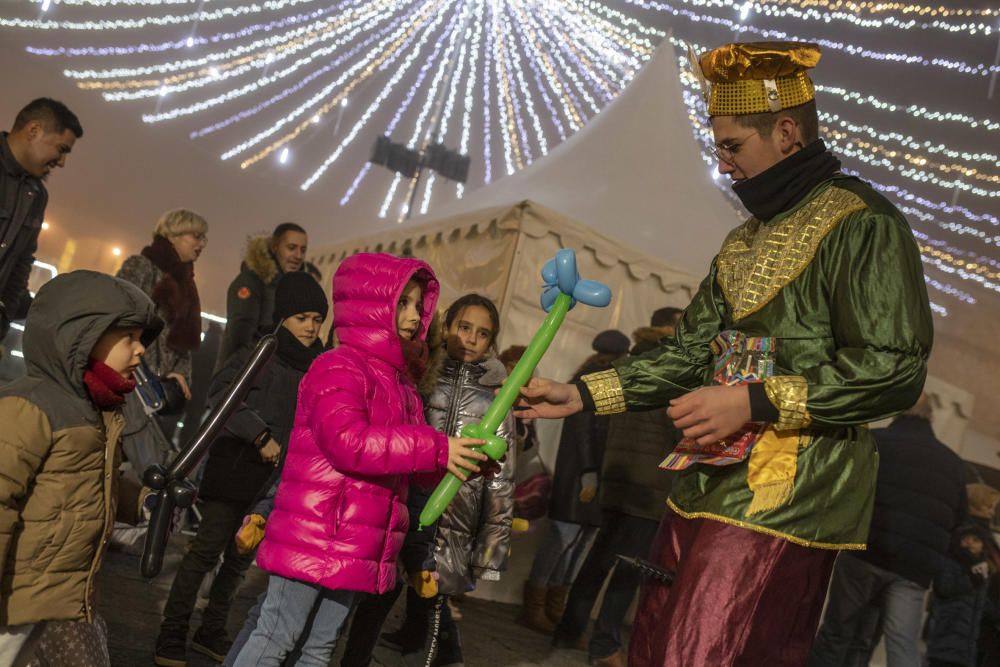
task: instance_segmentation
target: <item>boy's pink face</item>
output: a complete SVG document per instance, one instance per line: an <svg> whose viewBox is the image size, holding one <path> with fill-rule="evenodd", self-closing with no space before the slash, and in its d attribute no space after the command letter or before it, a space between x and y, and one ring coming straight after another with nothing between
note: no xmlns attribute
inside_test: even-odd
<svg viewBox="0 0 1000 667"><path fill-rule="evenodd" d="M141 342L142 329L138 327L124 328L110 327L101 337L95 345L91 353L91 359L102 362L120 374L123 378L128 379L139 364L145 348Z"/></svg>
<svg viewBox="0 0 1000 667"><path fill-rule="evenodd" d="M397 305L396 320L397 334L401 339L412 340L416 337L420 330L423 306L422 301L423 291L421 285L411 280L405 287Z"/></svg>

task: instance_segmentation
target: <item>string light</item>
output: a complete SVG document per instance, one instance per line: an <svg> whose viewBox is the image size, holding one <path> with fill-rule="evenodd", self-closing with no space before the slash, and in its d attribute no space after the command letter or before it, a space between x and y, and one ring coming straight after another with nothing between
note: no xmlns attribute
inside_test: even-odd
<svg viewBox="0 0 1000 667"><path fill-rule="evenodd" d="M759 14L771 18L780 18L823 23L847 22L856 27L872 29L892 29L904 31L917 30L938 30L950 33L963 33L974 36L989 36L995 32L994 25L980 21L955 23L930 16L928 11L918 12L919 16L912 16L913 11L903 11L901 16L881 16L886 12L882 3L839 3L838 8L822 11L817 6L823 3L802 0L793 3L743 0L676 0L685 4L700 8L735 10L743 22L752 14ZM641 0L626 0L627 4L635 5L647 10L658 11L668 11L673 7L665 2L649 2ZM869 5L869 12L864 12L860 7L865 4ZM989 18L991 14L979 14L983 18ZM874 7L879 7L881 11L873 12ZM963 19L975 16L965 15Z"/></svg>

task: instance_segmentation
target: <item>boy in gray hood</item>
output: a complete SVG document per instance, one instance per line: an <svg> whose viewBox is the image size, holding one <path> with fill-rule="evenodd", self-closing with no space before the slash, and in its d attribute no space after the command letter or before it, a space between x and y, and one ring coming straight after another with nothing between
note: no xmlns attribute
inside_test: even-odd
<svg viewBox="0 0 1000 667"><path fill-rule="evenodd" d="M95 580L115 518L134 523L140 513L141 489L119 480L120 449L119 442L124 422L120 410L125 395L135 388L131 376L147 346L163 328L151 299L130 283L96 272L78 271L58 276L40 289L28 313L23 344L28 375L0 389L0 577L0 664L13 664L20 652L22 661L32 652L45 663L60 664L66 650L89 665L109 664L103 620L96 614L94 603Z"/></svg>

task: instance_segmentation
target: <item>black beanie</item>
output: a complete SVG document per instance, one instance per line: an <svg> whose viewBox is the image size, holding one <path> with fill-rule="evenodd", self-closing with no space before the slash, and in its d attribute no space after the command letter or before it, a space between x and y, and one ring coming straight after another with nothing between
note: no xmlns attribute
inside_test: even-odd
<svg viewBox="0 0 1000 667"><path fill-rule="evenodd" d="M592 347L595 352L602 353L623 355L628 352L631 345L629 337L620 331L616 330L607 330L598 334L593 340Z"/></svg>
<svg viewBox="0 0 1000 667"><path fill-rule="evenodd" d="M328 301L322 288L316 280L306 272L297 271L284 274L278 281L275 294L274 323L275 327L284 319L290 316L306 312L317 312L325 319L328 313Z"/></svg>

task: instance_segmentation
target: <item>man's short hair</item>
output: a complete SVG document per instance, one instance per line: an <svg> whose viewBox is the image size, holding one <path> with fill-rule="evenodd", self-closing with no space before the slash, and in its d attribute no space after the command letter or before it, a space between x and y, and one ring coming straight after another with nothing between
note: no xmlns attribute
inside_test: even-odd
<svg viewBox="0 0 1000 667"><path fill-rule="evenodd" d="M274 230L272 234L272 241L277 242L285 234L289 232L296 232L304 234L307 234L304 228L297 224L292 222L285 222L278 225Z"/></svg>
<svg viewBox="0 0 1000 667"><path fill-rule="evenodd" d="M779 119L783 117L789 117L796 121L799 126L804 143L808 144L819 138L819 127L818 114L815 100L810 100L809 102L773 113L764 113L733 116L737 125L755 130L762 137L769 136L773 131Z"/></svg>
<svg viewBox="0 0 1000 667"><path fill-rule="evenodd" d="M72 131L76 138L81 138L83 134L83 129L76 115L65 104L50 98L39 98L32 101L17 114L11 132L17 132L24 128L27 124L33 121L41 122L46 132L54 132L60 135L67 130Z"/></svg>

